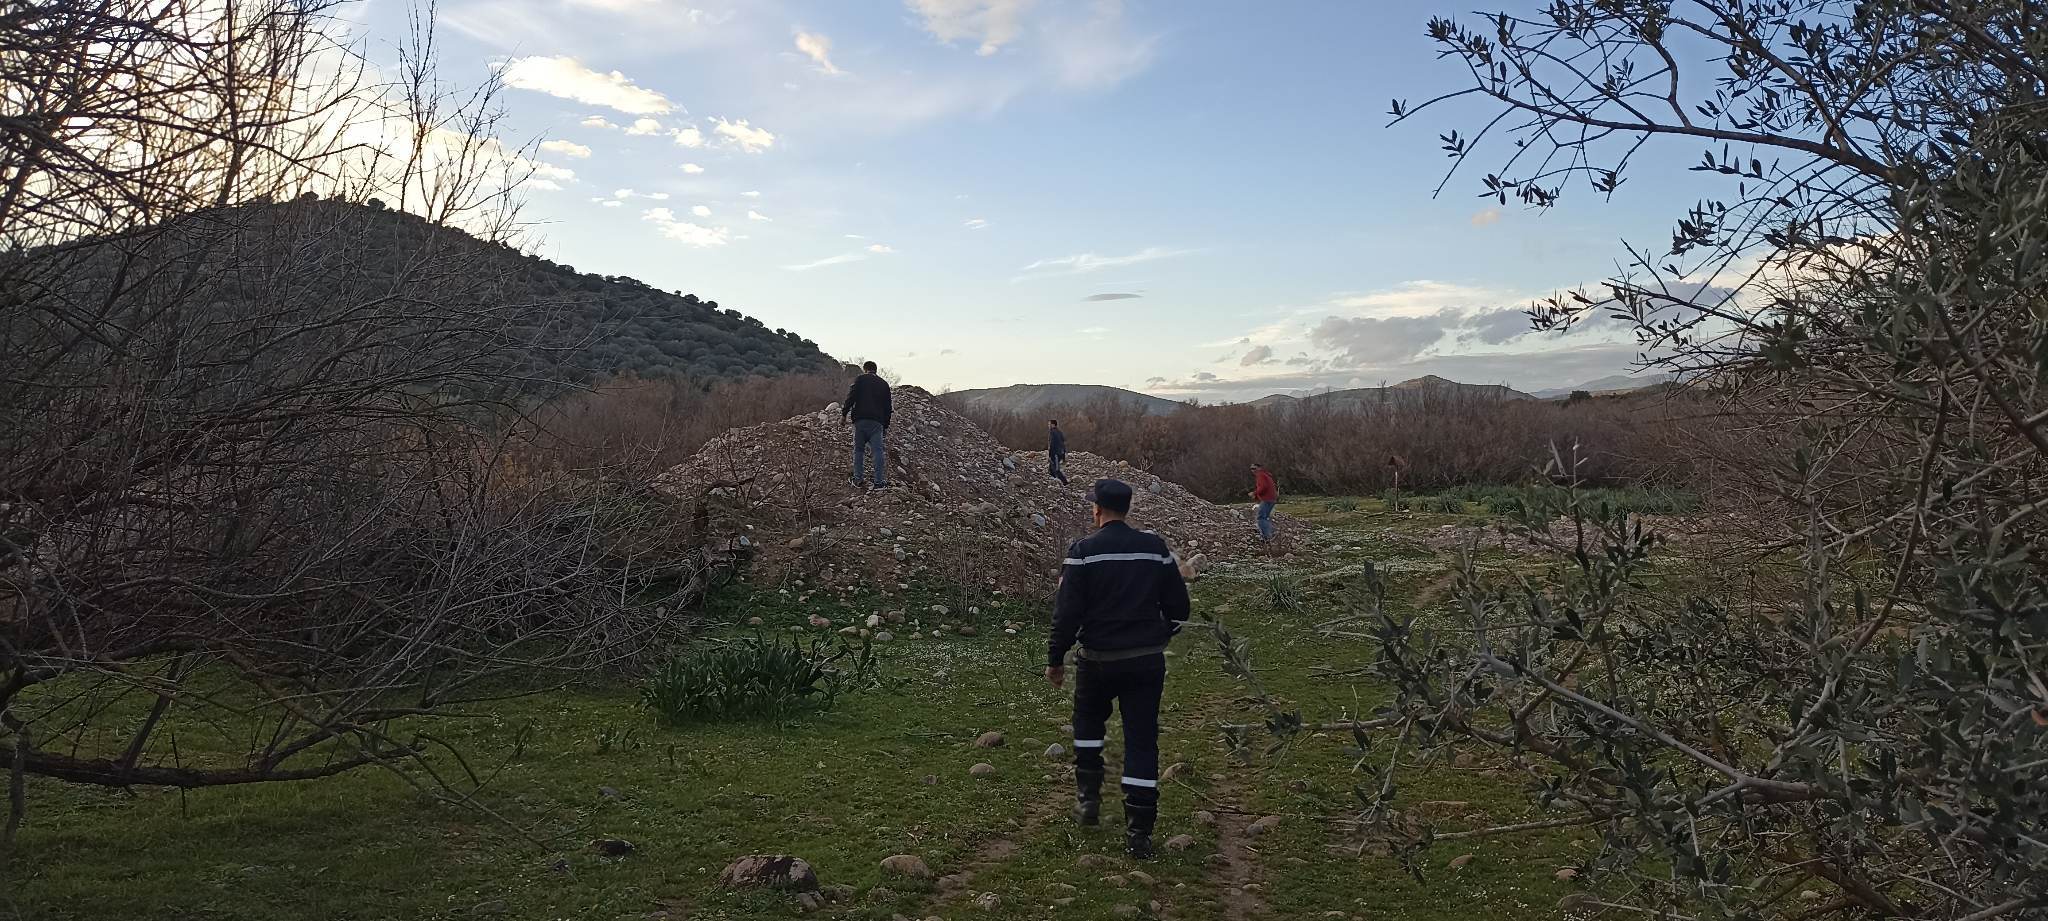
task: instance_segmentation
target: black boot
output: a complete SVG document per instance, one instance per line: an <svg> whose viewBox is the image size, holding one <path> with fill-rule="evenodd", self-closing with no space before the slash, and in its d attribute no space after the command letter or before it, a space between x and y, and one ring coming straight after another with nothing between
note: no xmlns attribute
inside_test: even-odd
<svg viewBox="0 0 2048 921"><path fill-rule="evenodd" d="M1103 774L1101 770L1076 769L1076 803L1071 812L1078 824L1091 827L1099 824L1101 804L1101 794L1100 790Z"/></svg>
<svg viewBox="0 0 2048 921"><path fill-rule="evenodd" d="M1127 801L1125 806L1127 826L1126 835L1126 854L1136 860L1150 860L1155 854L1151 838L1156 818L1156 807L1135 805Z"/></svg>

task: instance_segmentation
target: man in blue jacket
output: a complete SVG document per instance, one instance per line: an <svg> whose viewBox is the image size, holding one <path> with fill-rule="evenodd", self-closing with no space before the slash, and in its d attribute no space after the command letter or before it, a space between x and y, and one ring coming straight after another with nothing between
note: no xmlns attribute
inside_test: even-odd
<svg viewBox="0 0 2048 921"><path fill-rule="evenodd" d="M1069 482L1063 470L1064 461L1066 456L1066 437L1058 425L1057 420L1049 420L1049 475L1059 480L1063 485Z"/></svg>
<svg viewBox="0 0 2048 921"><path fill-rule="evenodd" d="M869 361L863 364L863 373L854 378L842 406L842 420L851 419L854 425L851 485L857 488L862 486L864 458L871 451L873 458L873 486L877 489L887 488L885 436L893 411L890 387L877 373L877 363Z"/></svg>
<svg viewBox="0 0 2048 921"><path fill-rule="evenodd" d="M1055 688L1064 686L1066 654L1078 644L1073 710L1077 800L1074 815L1082 825L1099 822L1106 724L1113 708L1121 711L1125 752L1121 785L1125 808L1127 853L1138 860L1152 857L1158 798L1158 720L1166 670L1165 649L1190 614L1189 595L1176 559L1161 537L1126 524L1133 494L1130 486L1114 479L1101 479L1087 493L1098 531L1068 548L1058 589L1045 675Z"/></svg>

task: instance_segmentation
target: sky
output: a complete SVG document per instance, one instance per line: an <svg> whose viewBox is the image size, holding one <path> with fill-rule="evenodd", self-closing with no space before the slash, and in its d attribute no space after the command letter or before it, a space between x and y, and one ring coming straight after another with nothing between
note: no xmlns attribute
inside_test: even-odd
<svg viewBox="0 0 2048 921"><path fill-rule="evenodd" d="M533 144L537 173L521 188L526 248L589 273L633 276L659 288L689 292L807 336L839 359L877 361L893 379L938 390L1034 383L1098 383L1211 402L1394 382L1426 374L1530 390L1567 386L1628 370L1638 350L1623 325L1595 323L1569 334L1529 332L1523 306L1614 273L1625 240L1659 242L1702 189L1683 169L1699 152L1682 144L1651 147L1611 201L1581 191L1542 213L1479 198L1483 160L1432 195L1448 165L1436 136L1455 128L1468 135L1493 112L1470 104L1389 128L1389 100L1417 100L1463 86L1458 65L1438 60L1422 29L1430 16L1468 8L1408 0L1250 4L1234 0L443 0L434 13L442 78L458 83L502 79L506 144ZM402 0L368 0L355 19L373 59L392 58L411 12Z"/></svg>

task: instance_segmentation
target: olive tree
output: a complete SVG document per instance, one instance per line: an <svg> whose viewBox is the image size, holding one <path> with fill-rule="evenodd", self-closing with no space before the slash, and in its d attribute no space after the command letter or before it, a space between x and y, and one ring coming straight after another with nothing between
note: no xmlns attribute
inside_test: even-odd
<svg viewBox="0 0 2048 921"><path fill-rule="evenodd" d="M1724 192L1680 215L1668 246L1628 247L1624 270L1603 284L1533 306L1539 328L1614 322L1636 331L1645 363L1676 371L1756 433L1744 441L1751 515L1765 560L1730 570L1564 488L1536 504L1513 525L1557 561L1547 571L1514 573L1465 560L1449 611L1408 612L1388 603L1379 573L1361 576L1353 617L1379 640L1372 670L1394 689L1385 711L1345 725L1368 750L1396 753L1367 763L1364 826L1418 869L1433 841L1582 825L1598 834L1569 905L1583 911L1671 918L1866 917L1969 919L2044 917L2048 903L2048 548L2048 7L2029 0L1556 0L1535 13L1432 19L1427 34L1462 76L1462 89L1392 110L1395 123L1460 111L1475 121L1440 138L1454 166L1494 201L1547 209L1572 192L1625 196L1630 177L1688 146ZM1550 817L1497 828L1441 829L1401 808L1394 772L1476 746L1522 775ZM1301 718L1276 711L1270 728L1297 732ZM1772 558L1796 561L1792 578L1773 578Z"/></svg>

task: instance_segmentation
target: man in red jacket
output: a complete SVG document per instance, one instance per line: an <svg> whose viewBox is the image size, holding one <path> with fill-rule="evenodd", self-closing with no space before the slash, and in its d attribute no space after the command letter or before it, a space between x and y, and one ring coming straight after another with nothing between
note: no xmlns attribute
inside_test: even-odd
<svg viewBox="0 0 2048 921"><path fill-rule="evenodd" d="M1278 498L1277 486L1270 472L1260 464L1254 463L1251 468L1255 476L1255 489L1249 494L1257 503L1257 525L1263 540L1270 541L1274 535L1274 527L1270 518Z"/></svg>

